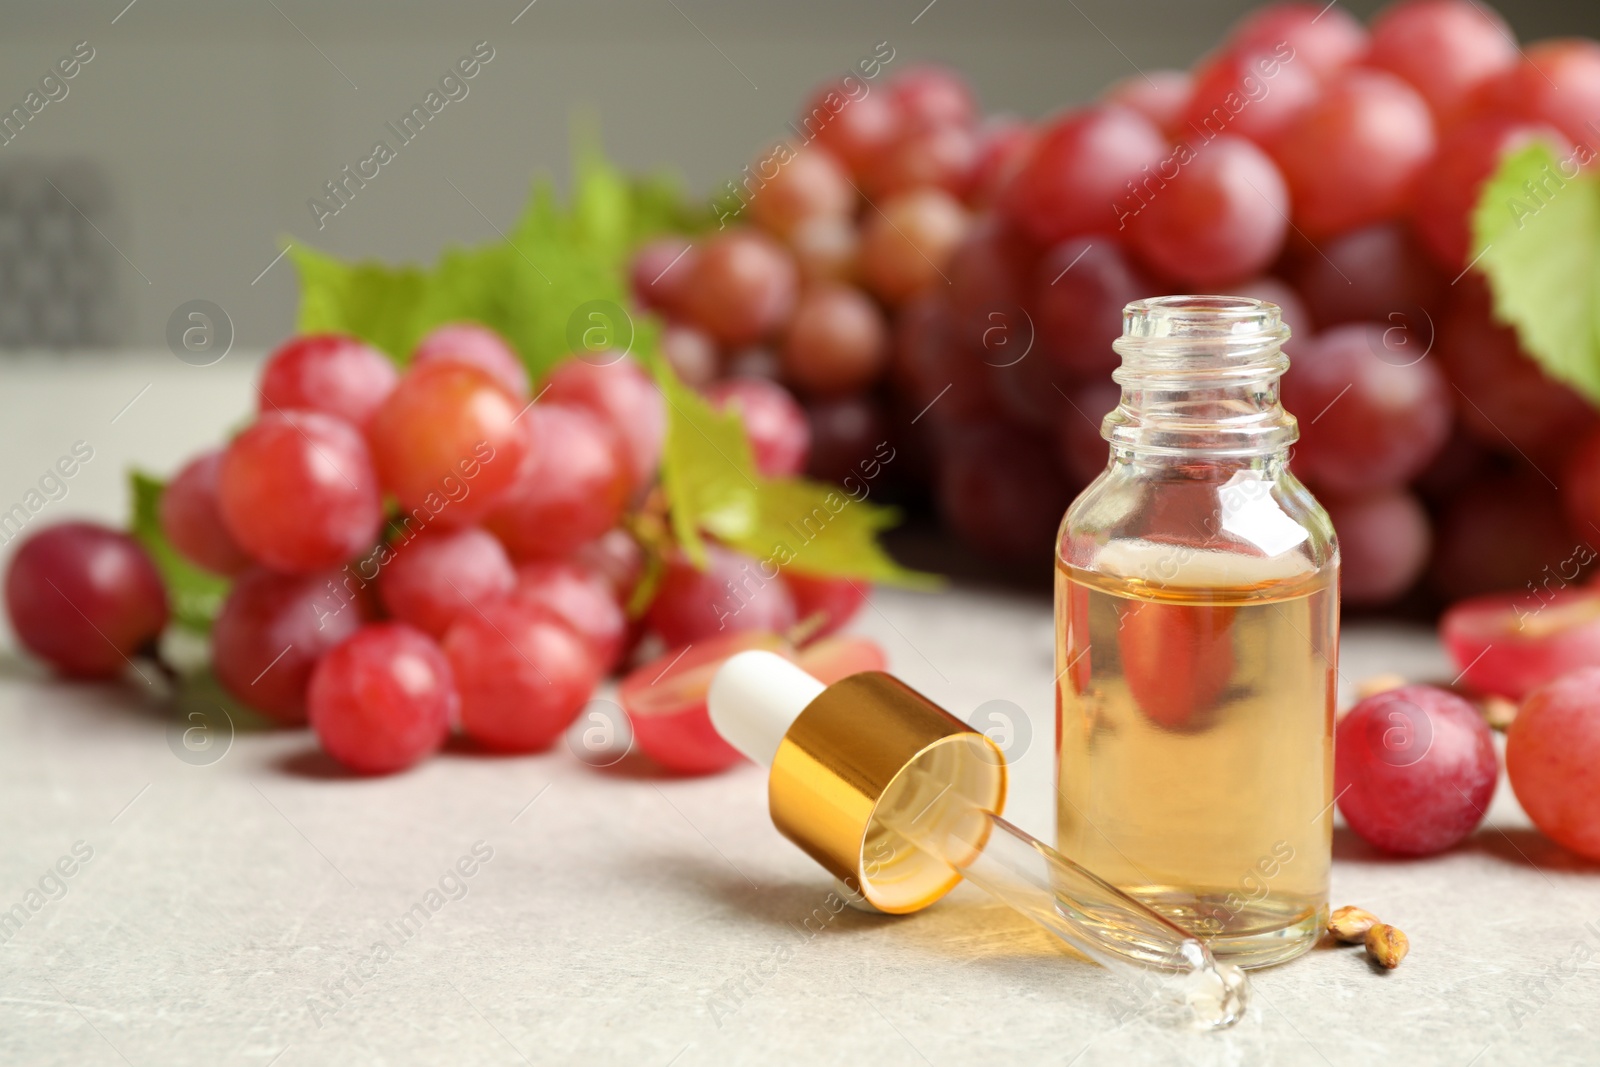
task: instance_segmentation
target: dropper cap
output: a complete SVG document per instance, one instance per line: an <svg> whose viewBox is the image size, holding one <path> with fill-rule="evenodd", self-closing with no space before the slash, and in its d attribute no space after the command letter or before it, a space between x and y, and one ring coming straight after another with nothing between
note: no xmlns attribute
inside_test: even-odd
<svg viewBox="0 0 1600 1067"><path fill-rule="evenodd" d="M916 847L888 825L896 814L914 813L952 789L979 810L996 814L1003 808L1007 777L1003 755L989 740L899 680L878 671L863 672L826 686L786 658L769 652L748 650L729 659L714 676L707 698L712 725L729 743L758 764L769 767L769 809L776 828L881 912L914 912L938 900L961 880L961 874L945 860Z"/></svg>

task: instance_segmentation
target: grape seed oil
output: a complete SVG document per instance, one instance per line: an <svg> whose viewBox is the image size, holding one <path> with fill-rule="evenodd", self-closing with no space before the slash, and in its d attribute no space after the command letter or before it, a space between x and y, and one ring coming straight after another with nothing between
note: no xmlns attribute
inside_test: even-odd
<svg viewBox="0 0 1600 1067"><path fill-rule="evenodd" d="M1118 349L1123 401L1104 421L1111 450L1107 469L1075 501L1063 521L1056 562L1057 848L1206 941L1217 957L1249 968L1282 962L1314 945L1326 921L1331 861L1333 742L1338 626L1337 549L1327 515L1287 469L1296 420L1278 405L1277 381L1288 362L1279 349L1286 332L1273 305L1238 298L1168 297L1130 304Z"/></svg>

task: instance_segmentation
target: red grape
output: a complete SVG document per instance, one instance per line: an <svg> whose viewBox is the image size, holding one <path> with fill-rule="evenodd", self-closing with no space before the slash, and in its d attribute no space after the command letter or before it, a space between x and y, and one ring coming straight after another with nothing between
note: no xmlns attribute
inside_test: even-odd
<svg viewBox="0 0 1600 1067"><path fill-rule="evenodd" d="M936 66L917 66L905 70L895 78L888 91L889 101L904 123L919 126L947 125L962 126L971 125L976 118L977 106L964 80L955 72Z"/></svg>
<svg viewBox="0 0 1600 1067"><path fill-rule="evenodd" d="M1280 310L1281 321L1297 336L1311 336L1313 328L1311 316L1299 293L1282 279L1272 276L1262 276L1254 279L1229 286L1226 295L1235 295L1264 301L1276 305Z"/></svg>
<svg viewBox="0 0 1600 1067"><path fill-rule="evenodd" d="M764 476L774 478L796 475L805 469L811 445L809 428L802 409L782 386L761 378L732 378L713 384L705 393L715 409L734 412L739 416L750 444L757 469Z"/></svg>
<svg viewBox="0 0 1600 1067"><path fill-rule="evenodd" d="M839 630L857 614L867 601L867 584L859 579L824 577L785 572L783 578L793 598L797 617L800 622L820 616L822 624L810 635L811 639L824 637Z"/></svg>
<svg viewBox="0 0 1600 1067"><path fill-rule="evenodd" d="M460 616L447 633L442 645L458 683L462 731L488 749L510 752L541 751L549 747L576 718L603 675L601 665L586 641L551 609L514 595Z"/></svg>
<svg viewBox="0 0 1600 1067"><path fill-rule="evenodd" d="M160 575L142 545L123 532L85 521L56 524L29 536L17 550L8 567L5 586L6 605L13 630L23 645L67 677L108 678L120 674L132 656L151 648L168 621L168 602Z"/></svg>
<svg viewBox="0 0 1600 1067"><path fill-rule="evenodd" d="M1434 361L1424 358L1408 363L1394 361L1397 357L1387 349L1384 327L1373 324L1348 324L1333 329L1295 347L1291 368L1282 380L1282 403L1299 417L1301 438L1294 455L1295 468L1320 489L1350 495L1404 485L1426 468L1449 435L1451 412L1450 387Z"/></svg>
<svg viewBox="0 0 1600 1067"><path fill-rule="evenodd" d="M1147 168L1156 168L1170 153L1161 132L1141 114L1115 105L1097 105L1065 113L1045 125L1029 157L1023 162L1001 200L1001 211L1040 243L1052 243L1076 234L1113 232L1117 227L1130 182L1140 182Z"/></svg>
<svg viewBox="0 0 1600 1067"><path fill-rule="evenodd" d="M585 409L609 426L623 444L633 485L637 488L645 486L653 479L661 457L667 422L666 402L654 381L634 360L613 353L602 357L610 362L592 362L583 358L568 359L556 367L545 380L543 397L546 401Z"/></svg>
<svg viewBox="0 0 1600 1067"><path fill-rule="evenodd" d="M1506 762L1508 777L1519 802L1533 823L1548 837L1589 860L1600 861L1600 778L1594 771L1600 764L1600 667L1590 667L1565 676L1538 689L1525 702L1507 731Z"/></svg>
<svg viewBox="0 0 1600 1067"><path fill-rule="evenodd" d="M1547 568L1554 568L1574 556L1575 538L1563 522L1556 490L1532 471L1521 474L1480 477L1458 493L1442 511L1436 526L1436 544L1430 564L1431 584L1449 600L1502 590L1521 589L1544 578Z"/></svg>
<svg viewBox="0 0 1600 1067"><path fill-rule="evenodd" d="M950 283L948 290L954 340L976 351L982 350L998 324L1003 327L1020 319L1030 280L1037 267L1041 250L998 218L990 217L980 222L952 257L948 272Z"/></svg>
<svg viewBox="0 0 1600 1067"><path fill-rule="evenodd" d="M517 559L563 556L615 526L625 511L631 488L626 451L614 432L587 410L556 403L538 403L529 408L521 419L527 457L516 480L484 523Z"/></svg>
<svg viewBox="0 0 1600 1067"><path fill-rule="evenodd" d="M1539 138L1548 142L1560 158L1572 151L1565 138L1553 126L1533 124L1520 119L1501 116L1485 116L1461 122L1442 137L1437 152L1418 179L1418 188L1426 191L1413 205L1411 219L1414 231L1438 266L1454 275L1467 267L1476 252L1472 247L1471 224L1483 185L1505 157Z"/></svg>
<svg viewBox="0 0 1600 1067"><path fill-rule="evenodd" d="M522 564L516 571L516 597L545 607L565 622L586 641L604 673L608 673L618 665L626 648L629 627L627 618L609 579L602 573L569 560L543 560Z"/></svg>
<svg viewBox="0 0 1600 1067"><path fill-rule="evenodd" d="M863 177L866 192L873 198L886 197L918 188L935 187L957 196L963 195L970 184L978 150L977 135L965 125L905 125L878 158L874 160Z"/></svg>
<svg viewBox="0 0 1600 1067"><path fill-rule="evenodd" d="M275 350L264 365L258 393L260 410L263 414L302 409L336 416L359 427L365 427L397 382L398 374L392 362L384 354L353 337L331 334L296 336Z"/></svg>
<svg viewBox="0 0 1600 1067"><path fill-rule="evenodd" d="M860 235L854 220L819 216L804 222L790 235L789 241L803 284L812 284L824 281L853 281L856 277Z"/></svg>
<svg viewBox="0 0 1600 1067"><path fill-rule="evenodd" d="M1435 150L1434 122L1425 102L1408 84L1388 72L1352 68L1338 75L1326 86L1322 97L1299 115L1272 145L1273 154L1288 181L1296 224L1314 239L1388 219L1407 211L1418 177Z"/></svg>
<svg viewBox="0 0 1600 1067"><path fill-rule="evenodd" d="M1314 68L1280 46L1270 45L1257 49L1227 50L1212 57L1197 68L1191 97L1175 135L1193 150L1203 152L1205 143L1223 133L1244 137L1266 148L1276 143L1317 101L1322 87Z"/></svg>
<svg viewBox="0 0 1600 1067"><path fill-rule="evenodd" d="M244 704L285 724L305 722L307 687L315 665L327 651L357 631L371 613L363 590L347 586L345 573L337 570L287 576L261 568L244 573L233 585L215 621L212 633L212 662L218 680L227 691Z"/></svg>
<svg viewBox="0 0 1600 1067"><path fill-rule="evenodd" d="M1117 407L1121 397L1121 387L1107 378L1083 383L1068 389L1069 411L1064 414L1057 427L1057 453L1061 467L1073 484L1085 486L1107 468L1110 454L1108 442L1100 435L1104 416Z"/></svg>
<svg viewBox="0 0 1600 1067"><path fill-rule="evenodd" d="M192 563L206 570L225 575L236 574L250 566L253 561L228 530L221 515L217 483L222 457L221 451L209 451L198 456L183 467L172 479L161 494L159 513L161 530L177 551Z"/></svg>
<svg viewBox="0 0 1600 1067"><path fill-rule="evenodd" d="M968 543L986 553L1002 559L1038 559L1049 553L1060 519L1072 495L1049 456L1048 450L1032 437L1008 426L980 424L957 429L942 451L936 498L944 521Z"/></svg>
<svg viewBox="0 0 1600 1067"><path fill-rule="evenodd" d="M983 207L993 204L1034 146L1035 133L1031 125L1021 120L1007 117L998 117L987 122L978 131L978 141L967 190L966 201L972 207Z"/></svg>
<svg viewBox="0 0 1600 1067"><path fill-rule="evenodd" d="M762 631L741 631L709 637L683 647L672 648L657 659L635 668L620 683L618 699L629 718L635 740L643 752L662 767L681 774L714 774L741 761L742 756L712 727L707 706L707 695L713 675L728 658L742 651L759 650L788 654L788 644L776 634Z"/></svg>
<svg viewBox="0 0 1600 1067"><path fill-rule="evenodd" d="M970 351L954 329L942 293L934 292L912 302L898 317L895 347L895 374L912 409L914 422L926 414L933 422L993 417L1000 412L996 395L997 369L984 363L980 352Z"/></svg>
<svg viewBox="0 0 1600 1067"><path fill-rule="evenodd" d="M1338 806L1353 831L1382 850L1401 855L1429 855L1448 849L1468 836L1482 820L1495 790L1499 767L1491 730L1473 706L1461 697L1433 686L1413 685L1390 690L1360 701L1337 725L1335 749L1335 784Z"/></svg>
<svg viewBox="0 0 1600 1067"><path fill-rule="evenodd" d="M692 387L700 387L712 381L718 372L718 355L715 343L707 334L695 327L671 322L662 331L659 344L661 352L681 380Z"/></svg>
<svg viewBox="0 0 1600 1067"><path fill-rule="evenodd" d="M1194 89L1194 79L1188 72L1179 70L1153 70L1128 76L1114 83L1100 94L1102 100L1128 108L1141 114L1163 132L1170 135L1179 133Z"/></svg>
<svg viewBox="0 0 1600 1067"><path fill-rule="evenodd" d="M1342 602L1354 606L1378 605L1391 601L1412 587L1425 569L1432 540L1427 514L1415 497L1403 490L1390 490L1354 497L1323 500L1337 533L1341 559L1340 588Z"/></svg>
<svg viewBox="0 0 1600 1067"><path fill-rule="evenodd" d="M755 230L727 230L712 238L699 250L685 297L684 315L723 345L736 347L755 343L773 334L790 317L797 297L797 271L791 255L771 238Z"/></svg>
<svg viewBox="0 0 1600 1067"><path fill-rule="evenodd" d="M1372 46L1366 62L1403 77L1421 93L1442 121L1451 118L1467 103L1475 90L1489 79L1517 63L1518 51L1510 29L1500 16L1474 0L1402 0L1385 9L1372 23Z"/></svg>
<svg viewBox="0 0 1600 1067"><path fill-rule="evenodd" d="M879 308L859 290L847 285L825 284L811 289L801 298L787 332L780 359L784 377L808 395L834 396L859 392L874 384L884 371L888 356L888 327Z"/></svg>
<svg viewBox="0 0 1600 1067"><path fill-rule="evenodd" d="M264 414L227 446L217 473L218 499L223 520L232 536L250 555L278 571L307 572L341 564L376 542L383 521L382 502L373 457L358 430L333 416L307 411Z"/></svg>
<svg viewBox="0 0 1600 1067"><path fill-rule="evenodd" d="M459 703L450 666L438 645L424 633L400 621L369 624L332 649L318 663L311 677L308 696L309 720L323 748L344 766L363 774L388 774L410 767L443 745Z"/></svg>
<svg viewBox="0 0 1600 1067"><path fill-rule="evenodd" d="M382 484L394 494L403 510L415 513L419 508L440 524L454 527L475 524L496 507L516 481L531 444L518 419L522 405L481 369L456 363L438 362L410 369L371 423L369 437Z"/></svg>
<svg viewBox="0 0 1600 1067"><path fill-rule="evenodd" d="M1156 287L1129 259L1117 243L1098 237L1094 238L1070 238L1050 249L1034 270L1031 302L1042 356L1061 367L1064 374L1105 379L1121 362L1111 346L1121 333L1123 308L1131 301L1150 295Z"/></svg>
<svg viewBox="0 0 1600 1067"><path fill-rule="evenodd" d="M854 174L860 176L897 132L900 121L898 111L883 94L874 93L870 84L852 76L841 81L822 86L807 103L796 126L803 134L833 154Z"/></svg>
<svg viewBox="0 0 1600 1067"><path fill-rule="evenodd" d="M708 566L702 571L685 557L668 558L657 594L645 618L668 645L683 646L722 633L750 630L784 632L796 622L796 603L787 585L781 580L775 561L761 561L715 544L707 544Z"/></svg>
<svg viewBox="0 0 1600 1067"><path fill-rule="evenodd" d="M434 637L441 637L460 614L510 591L515 583L515 571L504 549L496 539L482 529L469 527L461 529L425 529L410 540L397 539L390 547L393 556L381 565L377 590L388 613Z"/></svg>
<svg viewBox="0 0 1600 1067"><path fill-rule="evenodd" d="M1247 15L1229 32L1228 45L1234 49L1274 49L1282 42L1291 48L1295 59L1319 74L1326 74L1358 61L1368 50L1368 34L1357 19L1339 6L1301 0L1266 4Z"/></svg>
<svg viewBox="0 0 1600 1067"><path fill-rule="evenodd" d="M759 184L749 192L749 209L754 220L777 236L788 238L803 224L816 219L850 219L857 205L858 194L844 170L833 156L817 148L789 148L787 158L773 157L767 167L776 167L772 178L766 179L762 164L755 164Z"/></svg>
<svg viewBox="0 0 1600 1067"><path fill-rule="evenodd" d="M443 362L472 366L486 373L515 398L525 401L530 394L528 373L521 360L503 337L492 329L473 323L463 322L443 325L433 329L418 344L413 353L411 367Z"/></svg>
<svg viewBox="0 0 1600 1067"><path fill-rule="evenodd" d="M630 289L635 299L642 307L670 314L680 314L685 308L699 250L687 237L673 236L656 239L642 246L635 254L630 269Z"/></svg>
<svg viewBox="0 0 1600 1067"><path fill-rule="evenodd" d="M1472 104L1475 113L1502 115L1554 126L1575 144L1588 144L1591 153L1596 149L1594 124L1600 113L1600 43L1585 39L1555 39L1530 46L1516 64L1482 84Z"/></svg>
<svg viewBox="0 0 1600 1067"><path fill-rule="evenodd" d="M1537 589L1530 580L1527 590L1470 597L1451 606L1440 619L1440 638L1461 671L1461 677L1474 690L1520 701L1535 689L1580 668L1600 666L1600 591L1568 584L1580 573L1579 559L1593 559L1592 549L1583 556L1572 556L1544 571L1545 580Z"/></svg>
<svg viewBox="0 0 1600 1067"><path fill-rule="evenodd" d="M1515 330L1493 320L1487 288L1474 279L1464 280L1441 326L1438 349L1454 387L1458 420L1469 436L1489 447L1523 455L1536 465L1553 467L1571 450L1573 441L1582 437L1596 421L1590 404L1571 389L1547 376L1519 345Z"/></svg>
<svg viewBox="0 0 1600 1067"><path fill-rule="evenodd" d="M1155 270L1186 285L1208 288L1249 277L1269 265L1278 255L1288 229L1289 192L1274 162L1250 141L1223 134L1208 143L1186 162L1181 155L1170 182L1161 173L1153 189L1147 181L1144 194L1132 199L1129 233L1134 248Z"/></svg>
<svg viewBox="0 0 1600 1067"><path fill-rule="evenodd" d="M1589 434L1573 449L1564 466L1562 500L1568 519L1581 536L1600 535L1600 430Z"/></svg>
<svg viewBox="0 0 1600 1067"><path fill-rule="evenodd" d="M631 598L646 569L645 554L637 539L624 528L617 527L577 549L572 556L573 561L605 579L618 602L626 602Z"/></svg>
<svg viewBox="0 0 1600 1067"><path fill-rule="evenodd" d="M1287 269L1291 282L1304 297L1318 330L1350 322L1382 323L1396 342L1405 331L1418 352L1431 346L1434 331L1428 310L1436 306L1445 284L1410 235L1399 225L1384 223L1348 232L1320 243L1314 248L1301 244Z"/></svg>
<svg viewBox="0 0 1600 1067"><path fill-rule="evenodd" d="M862 476L877 463L877 450L888 441L890 431L881 406L869 396L853 396L824 401L811 405L807 412L811 443L806 473L815 478L842 484L853 494L859 492L867 480Z"/></svg>
<svg viewBox="0 0 1600 1067"><path fill-rule="evenodd" d="M859 270L866 285L886 303L897 306L923 290L947 281L945 270L969 228L969 216L960 203L942 189L914 189L887 200L869 210L864 221L859 256Z"/></svg>

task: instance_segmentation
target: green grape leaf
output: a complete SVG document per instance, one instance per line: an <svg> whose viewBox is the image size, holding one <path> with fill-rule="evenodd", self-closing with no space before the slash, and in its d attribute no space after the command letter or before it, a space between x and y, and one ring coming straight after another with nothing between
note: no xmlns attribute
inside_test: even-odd
<svg viewBox="0 0 1600 1067"><path fill-rule="evenodd" d="M161 529L159 519L160 498L165 488L164 481L137 469L129 471L129 485L133 506L130 532L149 552L162 576L169 598L173 619L182 627L199 632L209 631L228 588L227 580L195 567L178 554Z"/></svg>
<svg viewBox="0 0 1600 1067"><path fill-rule="evenodd" d="M1565 383L1600 405L1600 177L1587 170L1578 173L1574 159L1560 159L1545 142L1537 142L1507 157L1484 185L1472 218L1478 268L1488 277L1496 317L1514 327L1523 348L1553 378Z"/></svg>

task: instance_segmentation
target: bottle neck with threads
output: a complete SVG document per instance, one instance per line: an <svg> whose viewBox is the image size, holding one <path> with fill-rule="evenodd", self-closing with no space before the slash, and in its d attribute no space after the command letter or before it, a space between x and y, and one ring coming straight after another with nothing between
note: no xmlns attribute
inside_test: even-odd
<svg viewBox="0 0 1600 1067"><path fill-rule="evenodd" d="M1280 406L1278 381L1289 365L1281 346L1290 334L1276 305L1251 298L1220 296L1167 296L1136 301L1125 308L1123 336L1113 344L1123 363L1112 377L1123 388L1119 405L1103 419L1102 432L1117 458L1141 466L1279 467L1298 435L1296 419Z"/></svg>

